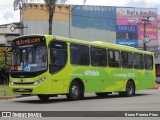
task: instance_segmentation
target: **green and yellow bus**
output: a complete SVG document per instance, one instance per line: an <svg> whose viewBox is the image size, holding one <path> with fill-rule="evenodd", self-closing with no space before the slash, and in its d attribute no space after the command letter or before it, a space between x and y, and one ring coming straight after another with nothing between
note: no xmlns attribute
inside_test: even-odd
<svg viewBox="0 0 160 120"><path fill-rule="evenodd" d="M151 52L143 51L132 47L102 42L98 41L90 42L68 38L61 37L50 35L28 35L19 37L12 41L12 59L10 73L10 86L13 92L23 94L31 94L36 95L42 100L47 100L51 97L62 95L66 95L68 99L72 100L76 100L84 98L84 93L95 93L99 97L104 97L113 92L118 92L120 96L133 96L136 90L151 88L155 88L155 71L154 54Z"/></svg>

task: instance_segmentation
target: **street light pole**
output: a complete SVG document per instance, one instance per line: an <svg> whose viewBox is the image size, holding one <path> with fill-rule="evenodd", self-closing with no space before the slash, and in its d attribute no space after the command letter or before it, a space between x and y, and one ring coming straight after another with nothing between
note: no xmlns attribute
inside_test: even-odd
<svg viewBox="0 0 160 120"><path fill-rule="evenodd" d="M23 7L24 1L22 0L15 0L14 3L14 10L18 10L19 8L20 12L20 25L23 25L23 14L22 16L23 12ZM21 32L20 35L23 35L23 28L21 28Z"/></svg>
<svg viewBox="0 0 160 120"><path fill-rule="evenodd" d="M146 45L147 41L145 40L147 39L146 36L146 25L149 24L150 24L150 22L149 17L145 17L147 18L142 19L142 22L144 29L143 42L144 51L146 51L147 50Z"/></svg>
<svg viewBox="0 0 160 120"><path fill-rule="evenodd" d="M146 51L146 22L144 22L143 26L144 24L144 30L143 41L144 51Z"/></svg>

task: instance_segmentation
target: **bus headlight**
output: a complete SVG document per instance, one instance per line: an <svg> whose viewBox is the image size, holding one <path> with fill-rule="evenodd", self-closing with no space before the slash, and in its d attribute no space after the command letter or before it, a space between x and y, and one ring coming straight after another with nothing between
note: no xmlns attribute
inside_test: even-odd
<svg viewBox="0 0 160 120"><path fill-rule="evenodd" d="M10 81L10 84L13 85L14 85L14 82Z"/></svg>
<svg viewBox="0 0 160 120"><path fill-rule="evenodd" d="M34 82L34 85L36 85L41 83L46 79L48 78L46 77L44 77Z"/></svg>

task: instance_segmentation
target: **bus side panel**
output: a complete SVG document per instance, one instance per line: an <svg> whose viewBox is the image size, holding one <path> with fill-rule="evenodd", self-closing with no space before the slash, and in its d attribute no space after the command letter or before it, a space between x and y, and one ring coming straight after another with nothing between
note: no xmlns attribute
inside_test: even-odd
<svg viewBox="0 0 160 120"><path fill-rule="evenodd" d="M71 65L71 71L69 84L70 86L70 83L74 80L78 79L82 80L83 84L84 84L84 88L85 92L94 92L93 87L94 82L95 82L93 78L85 75L85 71L91 69L89 66L85 67L86 66L77 66ZM69 85L68 87L68 92L69 90Z"/></svg>
<svg viewBox="0 0 160 120"><path fill-rule="evenodd" d="M70 82L70 73L71 75L70 71L70 67L68 66L67 65L64 69L59 72L53 74L53 76L52 74L50 78L51 82L51 91L49 91L53 94L63 94L68 93L69 89L68 91L69 82L70 84L69 80Z"/></svg>
<svg viewBox="0 0 160 120"><path fill-rule="evenodd" d="M129 73L130 74L134 75L133 74L132 70L127 70L119 68L108 68L105 70L107 70L109 77L107 79L107 85L105 89L105 92L114 92L125 91L127 81L132 77L129 77Z"/></svg>
<svg viewBox="0 0 160 120"><path fill-rule="evenodd" d="M125 86L126 82L127 79L122 77L121 74L122 76L121 70L114 68L106 68L90 67L78 67L74 66L72 70L71 76L71 80L78 78L82 80L84 84L85 91L86 93L97 92L108 92L119 91L123 91L125 90Z"/></svg>
<svg viewBox="0 0 160 120"><path fill-rule="evenodd" d="M155 77L154 73L155 75L154 71L150 71L150 70L143 71L139 70L140 75L142 76L141 79L138 80L138 83L136 87L137 90L149 88L154 88L155 86ZM137 76L138 78L138 75Z"/></svg>

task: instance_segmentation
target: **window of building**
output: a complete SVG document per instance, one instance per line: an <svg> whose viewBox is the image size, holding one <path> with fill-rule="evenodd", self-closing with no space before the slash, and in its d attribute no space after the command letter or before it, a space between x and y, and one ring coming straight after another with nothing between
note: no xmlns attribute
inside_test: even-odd
<svg viewBox="0 0 160 120"><path fill-rule="evenodd" d="M89 65L90 61L89 63L89 47L87 46L75 44L71 44L70 46L70 50L71 58L70 57L71 61L71 64L84 65Z"/></svg>
<svg viewBox="0 0 160 120"><path fill-rule="evenodd" d="M108 50L108 61L109 67L120 67L120 52L116 50Z"/></svg>
<svg viewBox="0 0 160 120"><path fill-rule="evenodd" d="M121 53L122 67L125 68L132 68L133 66L132 53L130 52L121 52Z"/></svg>
<svg viewBox="0 0 160 120"><path fill-rule="evenodd" d="M91 65L96 66L107 66L107 54L106 49L100 48L91 47L90 49L91 59Z"/></svg>

